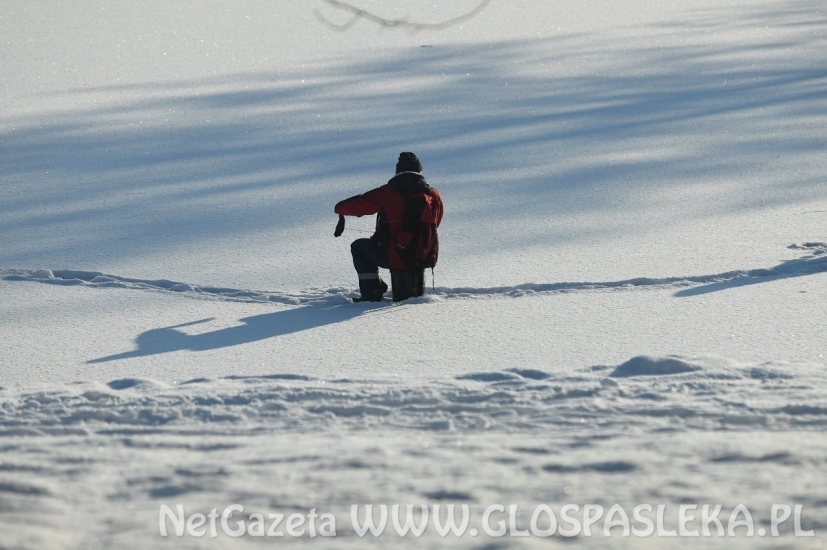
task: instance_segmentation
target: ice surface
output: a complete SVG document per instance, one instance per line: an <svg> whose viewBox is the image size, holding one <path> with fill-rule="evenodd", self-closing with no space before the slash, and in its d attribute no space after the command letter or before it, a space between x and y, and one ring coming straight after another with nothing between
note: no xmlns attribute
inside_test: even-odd
<svg viewBox="0 0 827 550"><path fill-rule="evenodd" d="M250 546L508 548L574 544L586 547L819 547L824 537L825 327L827 323L827 154L827 19L820 0L666 3L641 0L563 2L492 0L478 16L440 31L411 32L353 20L331 2L51 2L9 2L0 18L0 417L0 548L200 548ZM467 504L476 515L491 504L520 504L519 527L525 529L537 504L655 505L722 504L724 518L741 502L756 513L756 529L768 529L772 504L802 505L808 538L795 537L791 520L777 537L519 538L463 537L358 537L350 526L349 506L356 504ZM344 238L333 239L335 202L387 181L400 151L415 150L446 203L439 264L424 296L398 304L351 304L346 297L356 291L348 243L371 232L372 219L350 220ZM160 537L158 519L161 504L207 513L237 503L261 513L332 512L338 517L338 539ZM457 17L479 3L361 0L353 4L385 18L433 23Z"/></svg>

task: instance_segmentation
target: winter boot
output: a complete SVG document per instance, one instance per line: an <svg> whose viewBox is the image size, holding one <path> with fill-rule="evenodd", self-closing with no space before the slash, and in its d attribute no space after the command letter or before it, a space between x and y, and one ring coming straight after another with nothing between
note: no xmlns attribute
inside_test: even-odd
<svg viewBox="0 0 827 550"><path fill-rule="evenodd" d="M361 296L352 300L355 302L362 302L366 301L373 302L378 302L382 301L384 294L388 289L388 285L379 278L378 281L378 287L371 285L363 285L360 279L360 288Z"/></svg>
<svg viewBox="0 0 827 550"><path fill-rule="evenodd" d="M403 271L391 270L391 275L393 294L393 301L398 302L409 298L422 296L424 292L424 270L412 271Z"/></svg>

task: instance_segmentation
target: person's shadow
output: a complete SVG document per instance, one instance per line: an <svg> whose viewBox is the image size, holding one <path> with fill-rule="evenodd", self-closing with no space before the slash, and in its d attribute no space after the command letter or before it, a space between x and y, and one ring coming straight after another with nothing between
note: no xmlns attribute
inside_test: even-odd
<svg viewBox="0 0 827 550"><path fill-rule="evenodd" d="M211 318L199 320L172 326L148 330L137 337L135 350L90 360L86 363L99 363L135 357L141 357L183 350L204 351L245 344L348 320L356 317L365 312L365 307L339 306L326 308L315 306L305 306L299 308L247 317L240 320L244 324L189 336L178 328L209 322Z"/></svg>

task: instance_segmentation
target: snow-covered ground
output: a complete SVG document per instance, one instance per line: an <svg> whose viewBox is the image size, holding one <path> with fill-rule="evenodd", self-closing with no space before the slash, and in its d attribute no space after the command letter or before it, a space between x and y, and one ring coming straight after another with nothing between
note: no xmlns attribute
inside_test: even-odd
<svg viewBox="0 0 827 550"><path fill-rule="evenodd" d="M351 18L328 2L116 2L10 2L0 22L0 548L216 548L282 544L334 547L514 548L528 546L818 548L827 533L827 501L824 497L827 365L827 9L820 0L665 3L643 0L560 2L491 0L475 18L441 30L393 30L362 19L343 32L329 26ZM345 236L333 239L335 202L386 182L401 150L415 151L446 203L439 264L425 297L396 304L350 304L345 297L357 290L347 244L371 230L372 219L349 219ZM272 537L185 536L160 536L161 506L203 514L243 505L229 524L252 514L334 514L338 536ZM637 505L665 506L666 529L679 529L679 506L721 505L723 525L740 503L753 513L756 533L697 538L603 536L603 521L614 503L630 514ZM349 513L352 505L468 505L477 536L441 536L433 525L420 537L356 535ZM491 527L518 504L515 529L530 529L532 512L545 503L557 514L569 503L604 507L591 536L497 537L484 532L482 513L498 503ZM352 3L383 17L435 23L462 15L479 2L364 1ZM772 537L772 505L802 506L801 530L814 536L796 536L791 516Z"/></svg>

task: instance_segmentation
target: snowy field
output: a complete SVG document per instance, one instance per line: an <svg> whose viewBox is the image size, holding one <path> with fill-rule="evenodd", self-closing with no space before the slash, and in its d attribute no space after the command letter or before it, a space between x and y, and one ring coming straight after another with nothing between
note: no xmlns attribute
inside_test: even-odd
<svg viewBox="0 0 827 550"><path fill-rule="evenodd" d="M354 19L334 1L169 2L7 1L0 21L0 549L235 548L280 545L317 548L820 548L827 540L827 358L827 9L822 0L657 2L652 0L353 1L370 16ZM348 244L372 230L372 220L350 218L343 238L333 239L335 202L388 181L400 151L415 151L446 204L439 263L423 297L401 303L351 304L357 286ZM352 525L351 506L372 505L376 523L382 506L429 506L430 518L421 536L399 536L389 516L379 537ZM458 18L480 5L481 11L448 27L414 29L383 26L371 16L429 24ZM470 515L464 534L440 534L449 505ZM639 506L655 525L660 507L663 526L651 533L632 514ZM335 519L336 538L323 536L314 513ZM701 515L719 505L723 535ZM236 503L238 509L222 528L221 513ZM616 503L634 530L624 535ZM268 520L260 533L253 514ZM229 536L244 521L244 537ZM560 524L550 538L550 515ZM605 520L619 520L606 536Z"/></svg>

